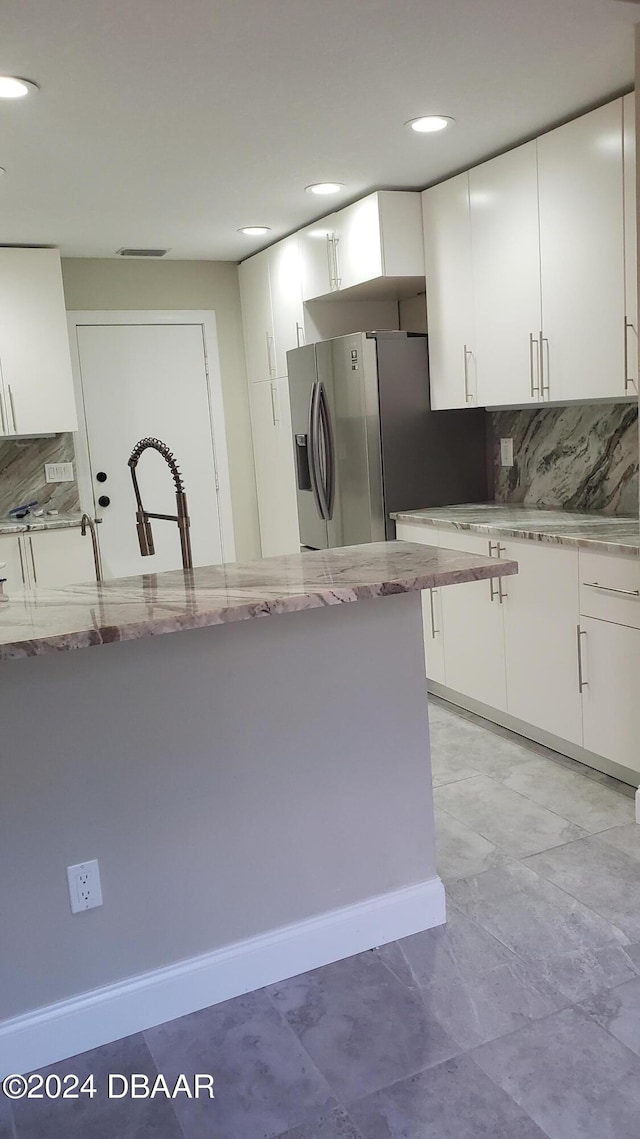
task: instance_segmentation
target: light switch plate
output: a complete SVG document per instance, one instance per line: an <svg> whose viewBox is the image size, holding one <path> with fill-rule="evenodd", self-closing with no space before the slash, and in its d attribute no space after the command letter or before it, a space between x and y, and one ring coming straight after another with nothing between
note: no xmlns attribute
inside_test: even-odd
<svg viewBox="0 0 640 1139"><path fill-rule="evenodd" d="M500 442L501 464L504 467L513 467L514 463L513 450L513 438L501 438Z"/></svg>
<svg viewBox="0 0 640 1139"><path fill-rule="evenodd" d="M69 482L74 480L73 462L63 462L61 463L49 463L45 464L45 476L46 482Z"/></svg>

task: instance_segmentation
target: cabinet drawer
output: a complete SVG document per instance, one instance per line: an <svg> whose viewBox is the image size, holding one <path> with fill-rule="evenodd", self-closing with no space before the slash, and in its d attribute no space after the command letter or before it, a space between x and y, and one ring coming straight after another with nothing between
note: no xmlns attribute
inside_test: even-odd
<svg viewBox="0 0 640 1139"><path fill-rule="evenodd" d="M403 540L426 545L437 546L440 544L437 531L434 527L417 524L402 522L396 522L396 540Z"/></svg>
<svg viewBox="0 0 640 1139"><path fill-rule="evenodd" d="M579 561L580 575L580 615L640 629L640 559L580 551Z"/></svg>

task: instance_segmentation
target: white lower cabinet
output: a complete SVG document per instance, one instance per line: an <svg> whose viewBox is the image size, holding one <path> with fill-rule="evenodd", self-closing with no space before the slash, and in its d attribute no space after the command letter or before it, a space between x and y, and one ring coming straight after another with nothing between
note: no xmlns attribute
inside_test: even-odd
<svg viewBox="0 0 640 1139"><path fill-rule="evenodd" d="M250 404L262 555L266 557L298 552L300 547L297 512L297 504L288 381L284 378L250 385Z"/></svg>
<svg viewBox="0 0 640 1139"><path fill-rule="evenodd" d="M629 769L640 777L640 702L638 698L638 677L640 673L640 559L580 551L580 612L579 625L584 736L584 748Z"/></svg>
<svg viewBox="0 0 640 1139"><path fill-rule="evenodd" d="M500 598L501 583L491 580L471 582L442 590L442 616L446 685L457 691L502 711L506 710L506 683L503 608ZM490 556L489 540L481 535L452 530L442 535L441 546L449 549Z"/></svg>
<svg viewBox="0 0 640 1139"><path fill-rule="evenodd" d="M578 593L578 550L568 547L538 543L532 540L515 541L509 538L500 540L500 556L504 559L518 561L519 573L504 580L503 592L505 596L503 607L507 697L507 711L513 716L578 745L582 744L581 700L578 679L577 631Z"/></svg>
<svg viewBox="0 0 640 1139"><path fill-rule="evenodd" d="M5 591L9 597L19 589L37 587L56 588L77 583L95 581L96 573L90 531L83 537L80 528L73 527L44 531L24 532L14 535L0 536L0 561L6 564L0 575L6 579Z"/></svg>
<svg viewBox="0 0 640 1139"><path fill-rule="evenodd" d="M24 535L25 561L31 584L49 588L56 588L78 583L96 581L96 574L90 530L83 536L79 528L43 530Z"/></svg>
<svg viewBox="0 0 640 1139"><path fill-rule="evenodd" d="M0 577L6 579L4 590L5 594L10 597L17 589L21 589L24 584L24 554L21 544L19 535L0 535L0 564L4 563L4 567L0 569Z"/></svg>
<svg viewBox="0 0 640 1139"><path fill-rule="evenodd" d="M640 559L629 556L602 554L527 539L487 538L480 534L402 523L397 526L398 539L518 561L519 573L495 582L476 582L422 593L427 678L451 692L452 698L461 697L484 704L491 719L491 710L507 715L495 719L537 739L551 743L567 753L599 767L592 757L602 757L603 769L640 784L640 706L636 683L640 670Z"/></svg>
<svg viewBox="0 0 640 1139"><path fill-rule="evenodd" d="M582 701L585 749L630 769L640 777L640 702L638 698L638 677L640 673L640 630L588 617L580 617L583 683Z"/></svg>

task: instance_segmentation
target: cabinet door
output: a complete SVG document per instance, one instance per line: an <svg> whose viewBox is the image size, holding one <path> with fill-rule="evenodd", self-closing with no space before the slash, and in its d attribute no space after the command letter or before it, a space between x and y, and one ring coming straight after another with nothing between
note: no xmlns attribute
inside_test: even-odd
<svg viewBox="0 0 640 1139"><path fill-rule="evenodd" d="M239 265L239 277L247 375L250 383L260 382L276 375L276 364L269 273L269 251L265 250Z"/></svg>
<svg viewBox="0 0 640 1139"><path fill-rule="evenodd" d="M444 638L444 661L447 687L499 710L506 711L506 692L503 605L499 602L499 584L486 580L445 587L441 591ZM442 536L441 547L489 556L489 541L480 535L452 531Z"/></svg>
<svg viewBox="0 0 640 1139"><path fill-rule="evenodd" d="M543 377L545 399L564 400L622 396L624 392L624 250L622 140L622 100L617 100L538 138L538 156L543 328L544 332Z"/></svg>
<svg viewBox="0 0 640 1139"><path fill-rule="evenodd" d="M54 588L77 583L95 581L96 577L91 538L89 532L83 537L79 528L70 528L45 531L37 531L24 535L24 541L27 565L33 584L43 587Z"/></svg>
<svg viewBox="0 0 640 1139"><path fill-rule="evenodd" d="M336 252L338 267L337 275L340 289L345 289L382 276L383 272L382 244L378 200L378 195L374 193L335 214L335 232L337 240Z"/></svg>
<svg viewBox="0 0 640 1139"><path fill-rule="evenodd" d="M421 595L425 652L425 670L427 678L445 684L443 615L441 590L437 588L432 590L423 590ZM396 536L398 540L404 540L437 547L441 545L443 536L441 532L430 526L398 522L396 526Z"/></svg>
<svg viewBox="0 0 640 1139"><path fill-rule="evenodd" d="M626 362L625 390L628 395L638 394L638 314L637 291L637 238L636 215L636 158L635 135L635 91L623 98L623 161L624 183L624 218L625 304Z"/></svg>
<svg viewBox="0 0 640 1139"><path fill-rule="evenodd" d="M471 274L471 237L469 199L469 176L467 172L423 192L422 197L428 325L431 406L434 410L463 407L477 404L477 391L475 375L473 294Z"/></svg>
<svg viewBox="0 0 640 1139"><path fill-rule="evenodd" d="M507 539L501 543L501 557L518 562L519 573L503 582L507 697L507 712L515 717L578 745L582 745L582 724L581 701L578 683L577 637L576 632L579 611L578 550L565 547L546 545L529 540L515 541Z"/></svg>
<svg viewBox="0 0 640 1139"><path fill-rule="evenodd" d="M27 584L26 570L24 556L24 552L20 538L17 534L0 536L0 563L4 563L4 567L0 571L0 576L6 579L4 593L10 597Z"/></svg>
<svg viewBox="0 0 640 1139"><path fill-rule="evenodd" d="M59 254L57 250L0 248L0 365L5 396L4 409L5 434L28 435L78 430L71 366L67 324Z"/></svg>
<svg viewBox="0 0 640 1139"><path fill-rule="evenodd" d="M287 384L286 380L269 381L254 385L250 389L251 418L262 553L264 557L298 552L300 547L298 528L291 419Z"/></svg>
<svg viewBox="0 0 640 1139"><path fill-rule="evenodd" d="M287 366L286 353L304 344L304 317L302 295L301 264L298 237L294 235L269 249L269 274L275 345L275 365L277 378L287 376Z"/></svg>
<svg viewBox="0 0 640 1139"><path fill-rule="evenodd" d="M334 248L332 244L335 237L335 213L298 231L299 250L302 275L302 297L304 301L328 295L334 288L333 282L335 274L334 263Z"/></svg>
<svg viewBox="0 0 640 1139"><path fill-rule="evenodd" d="M536 144L534 140L469 171L473 281L476 335L475 339L478 397L480 405L521 404L541 401L538 358L541 321L540 269Z"/></svg>
<svg viewBox="0 0 640 1139"><path fill-rule="evenodd" d="M638 676L640 672L640 630L590 618L581 618L583 671L585 686L583 690L583 712L584 746L587 750L629 768L640 777L640 703L638 699Z"/></svg>

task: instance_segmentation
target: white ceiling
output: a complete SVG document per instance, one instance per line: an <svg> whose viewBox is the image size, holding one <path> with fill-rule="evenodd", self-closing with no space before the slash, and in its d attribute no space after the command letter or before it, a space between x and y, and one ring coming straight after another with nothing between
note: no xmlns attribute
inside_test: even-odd
<svg viewBox="0 0 640 1139"><path fill-rule="evenodd" d="M270 241L375 188L420 188L633 85L633 26L640 16L637 4L618 0L0 0L0 73L27 76L41 85L40 94L23 102L0 102L0 164L7 172L0 182L0 243L54 244L67 256L112 256L121 246L170 247L170 258L241 259L268 242L239 236L238 226L263 223L272 227ZM454 116L457 125L444 135L421 136L402 128L405 120L432 111ZM307 183L330 179L346 183L342 197L321 200L303 192Z"/></svg>

